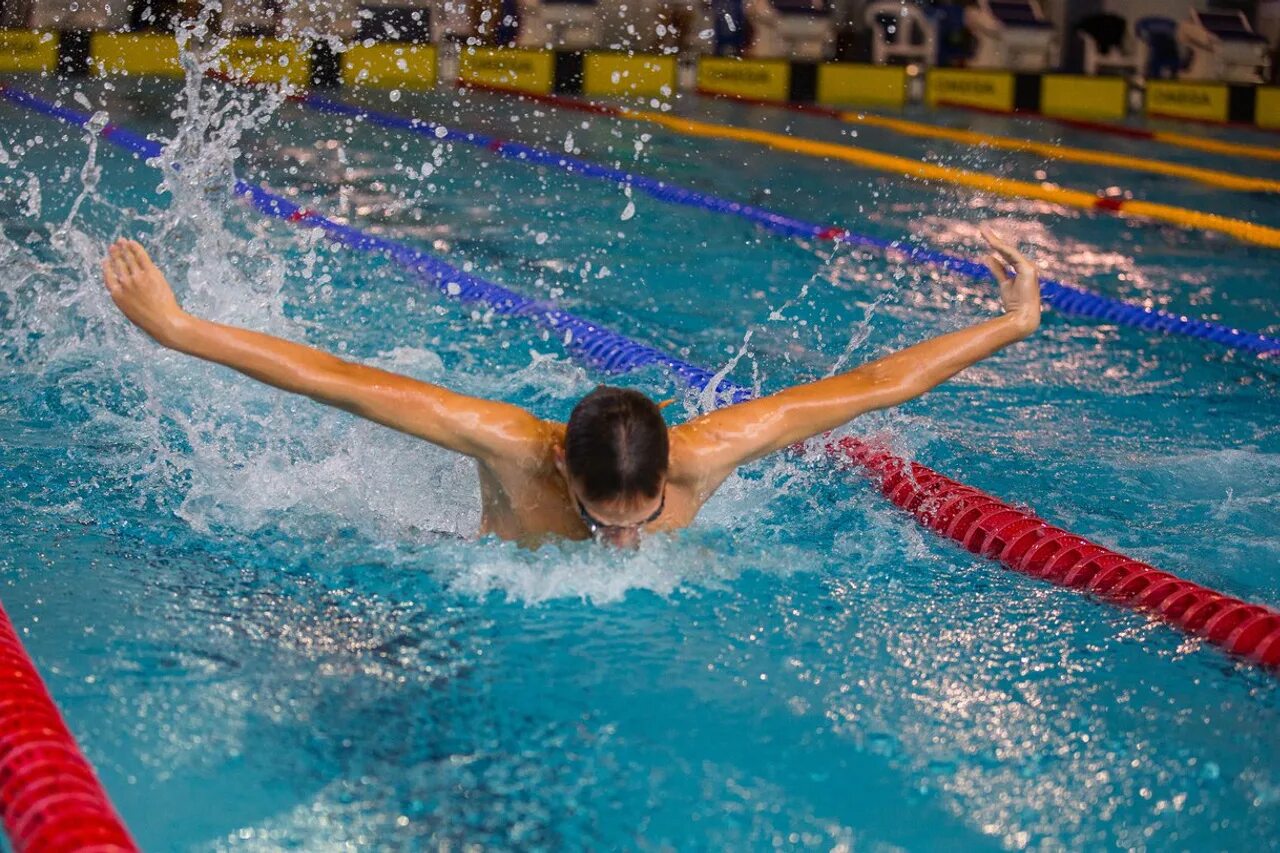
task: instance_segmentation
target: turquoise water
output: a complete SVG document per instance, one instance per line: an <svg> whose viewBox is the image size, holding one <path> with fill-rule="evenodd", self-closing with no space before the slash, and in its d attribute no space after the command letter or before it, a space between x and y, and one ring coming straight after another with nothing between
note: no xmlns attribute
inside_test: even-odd
<svg viewBox="0 0 1280 853"><path fill-rule="evenodd" d="M147 849L407 848L475 843L501 849L659 848L1240 848L1280 829L1280 697L1275 678L1139 616L1015 575L924 532L854 475L812 458L776 457L746 469L712 500L693 529L624 555L581 542L528 551L473 535L480 505L469 462L156 347L122 322L97 284L96 261L108 239L137 234L167 270L187 308L559 417L601 378L576 367L559 339L441 298L386 260L352 253L254 213L229 194L232 170L357 224L423 248L697 363L721 367L745 348L731 375L770 390L986 317L996 307L989 286L851 251L770 236L739 220L665 204L619 188L264 101L236 101L218 87L23 79L22 85L167 139L183 170L163 172L44 118L2 105L0 382L0 596L138 841ZM1155 565L1252 601L1280 604L1280 441L1275 368L1201 344L1048 315L1042 331L921 400L852 425L937 469ZM1032 251L1047 274L1104 292L1273 334L1280 332L1275 253L1219 237L904 182L881 174L479 94L363 95L372 106L555 147L797 215L891 238L914 235L967 255L984 219ZM1122 185L1141 197L1280 225L1280 199L860 131L858 144L1085 189ZM1260 175L1269 167L984 116L979 126ZM834 140L850 129L824 120L690 98L678 112ZM651 370L619 380L660 398L679 397L673 421L698 410L672 379ZM920 113L926 121L966 123L963 113Z"/></svg>

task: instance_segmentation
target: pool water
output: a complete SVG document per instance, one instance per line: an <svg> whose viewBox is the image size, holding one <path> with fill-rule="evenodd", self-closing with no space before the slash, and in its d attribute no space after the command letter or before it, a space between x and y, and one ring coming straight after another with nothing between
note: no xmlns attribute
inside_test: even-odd
<svg viewBox="0 0 1280 853"><path fill-rule="evenodd" d="M625 554L583 542L527 550L474 536L480 505L472 464L437 449L155 346L122 320L98 283L97 262L111 238L137 235L169 274L186 308L563 419L581 395L605 379L676 400L672 421L694 414L702 403L658 370L611 378L580 368L558 336L444 298L385 258L355 253L253 212L229 192L236 174L713 369L767 392L988 317L997 305L991 285L828 244L780 238L731 217L666 204L622 188L317 113L260 92L236 93L219 84L11 78L32 91L170 141L163 171L52 120L0 104L0 345L5 373L0 388L0 596L113 799L144 849L333 849L479 845L499 849L764 849L1239 848L1280 831L1280 691L1273 676L1131 612L1013 574L923 530L859 478L814 454L768 458L732 478L688 530ZM1131 556L1253 602L1280 604L1280 404L1275 365L1205 344L1047 314L1041 331L920 400L849 428ZM911 182L879 173L486 94L343 93L350 101L543 145L802 217L974 255L983 220L1028 249L1048 275L1109 294L1270 334L1280 333L1275 252L1220 237ZM1280 225L1280 199L903 137L811 117L687 97L675 111L1090 190L1118 185L1143 198ZM1269 167L1019 120L922 112L912 117L1266 176Z"/></svg>

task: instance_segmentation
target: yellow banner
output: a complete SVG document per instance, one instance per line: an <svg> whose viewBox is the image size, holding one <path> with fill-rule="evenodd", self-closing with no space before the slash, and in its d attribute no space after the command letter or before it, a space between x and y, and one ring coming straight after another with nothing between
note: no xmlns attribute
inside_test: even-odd
<svg viewBox="0 0 1280 853"><path fill-rule="evenodd" d="M1228 114L1228 87L1224 84L1207 84L1154 80L1147 83L1145 111L1147 115L1226 122Z"/></svg>
<svg viewBox="0 0 1280 853"><path fill-rule="evenodd" d="M1041 78L1041 113L1048 116L1112 119L1122 119L1128 114L1128 82L1122 77L1095 77L1078 75L1048 74Z"/></svg>
<svg viewBox="0 0 1280 853"><path fill-rule="evenodd" d="M435 87L437 78L437 56L435 46L411 44L374 44L369 46L355 45L348 49L342 56L342 81L345 86L366 86L386 88L430 89Z"/></svg>
<svg viewBox="0 0 1280 853"><path fill-rule="evenodd" d="M926 103L931 106L951 104L965 106L972 106L1007 112L1012 111L1014 102L1014 76L1011 72L961 69L930 69L926 75Z"/></svg>
<svg viewBox="0 0 1280 853"><path fill-rule="evenodd" d="M58 38L57 33L22 30L0 30L0 72L33 72L52 71L56 69L58 49Z"/></svg>
<svg viewBox="0 0 1280 853"><path fill-rule="evenodd" d="M674 57L666 56L634 55L606 52L589 52L585 55L583 89L585 94L605 96L628 96L671 97L676 91L677 64Z"/></svg>
<svg viewBox="0 0 1280 853"><path fill-rule="evenodd" d="M817 68L817 102L823 104L844 104L900 107L905 104L907 96L907 74L904 66L879 66L849 63L824 63Z"/></svg>
<svg viewBox="0 0 1280 853"><path fill-rule="evenodd" d="M717 94L773 101L787 101L789 96L790 76L790 64L784 60L745 60L723 57L703 57L698 61L697 76L697 86L700 91Z"/></svg>
<svg viewBox="0 0 1280 853"><path fill-rule="evenodd" d="M552 91L554 83L554 54L549 51L468 47L461 50L459 68L459 80L465 83L473 83L546 95Z"/></svg>
<svg viewBox="0 0 1280 853"><path fill-rule="evenodd" d="M1258 126L1266 128L1280 128L1280 87L1259 87L1256 92L1255 122Z"/></svg>
<svg viewBox="0 0 1280 853"><path fill-rule="evenodd" d="M94 73L100 76L112 74L172 75L181 75L183 71L179 63L178 45L175 37L159 34L131 33L94 33L91 39L91 55L90 64Z"/></svg>
<svg viewBox="0 0 1280 853"><path fill-rule="evenodd" d="M238 80L257 82L288 83L306 88L310 82L310 61L306 45L300 42L262 38L238 38L232 40L216 63L216 69Z"/></svg>

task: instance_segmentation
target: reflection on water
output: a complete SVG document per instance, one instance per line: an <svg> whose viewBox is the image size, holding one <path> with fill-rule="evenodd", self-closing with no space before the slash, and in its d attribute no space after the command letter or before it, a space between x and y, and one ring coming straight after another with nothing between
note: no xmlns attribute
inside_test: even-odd
<svg viewBox="0 0 1280 853"><path fill-rule="evenodd" d="M78 83L91 105L171 140L159 173L102 146L89 170L81 137L6 108L1 126L0 343L8 379L0 385L1 594L131 826L146 848L248 849L424 846L809 848L1214 847L1275 835L1280 764L1275 680L1143 619L1007 573L935 539L818 453L772 458L733 477L690 530L623 554L576 542L527 551L474 535L480 506L470 462L161 349L124 325L96 283L100 247L119 233L142 234L194 313L311 342L338 353L560 418L600 379L571 364L561 342L522 323L442 301L384 259L354 255L255 216L227 193L233 169L375 229L429 248L522 291L557 297L577 311L767 390L812 377L973 320L994 309L993 293L966 278L906 268L898 261L769 237L735 222L447 145L416 141L195 80L178 95ZM1043 332L903 411L859 420L857 431L1152 562L1256 600L1280 601L1275 577L1275 389L1266 370L1181 342L1050 318ZM1278 306L1253 251L1213 255L1191 246L1187 271L1121 247L1089 217L1039 215L1034 204L974 202L851 172L833 193L831 171L767 155L770 169L744 173L744 155L492 99L406 95L399 108L444 111L461 126L500 123L602 160L614 158L728 195L754 193L787 211L847 222L944 244L971 244L974 216L991 214L1062 278L1108 277L1124 294L1274 324ZM704 404L653 372L619 379L691 413Z"/></svg>

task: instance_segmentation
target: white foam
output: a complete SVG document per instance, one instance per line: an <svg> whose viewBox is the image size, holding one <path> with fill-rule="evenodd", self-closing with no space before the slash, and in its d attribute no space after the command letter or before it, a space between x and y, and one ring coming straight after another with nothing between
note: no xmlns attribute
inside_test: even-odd
<svg viewBox="0 0 1280 853"><path fill-rule="evenodd" d="M638 591L667 596L686 589L715 587L747 570L792 571L774 543L769 556L719 546L717 536L746 529L767 535L778 500L810 488L814 474L802 463L781 456L729 480L707 506L690 534L653 537L632 553L586 543L557 543L532 552L494 541L464 546L439 541L438 533L471 537L479 527L480 507L474 463L442 449L272 389L227 370L162 350L122 319L99 284L97 263L111 234L94 230L97 222L135 234L139 220L154 232L145 239L188 311L214 320L305 341L309 328L286 314L286 254L301 252L306 270L316 268L315 235L266 228L230 194L243 136L269 123L283 102L282 94L247 96L200 78L204 65L184 52L188 73L180 105L172 112L178 127L157 160L168 208L139 214L106 210L92 156L82 172L81 210L62 230L51 261L40 260L30 249L5 241L0 252L18 272L0 283L0 297L15 320L5 334L27 347L28 365L101 388L74 440L103 448L100 462L203 535L267 533L321 542L341 528L373 543L412 543L406 554L387 548L386 559L436 572L457 592L481 597L496 593L528 605L569 598L607 605ZM439 353L423 347L395 347L370 360L381 366L483 397L532 399L565 409L595 384L593 377L560 356L532 351L526 367L501 373L453 368L447 374ZM735 355L719 371L723 377L749 352L752 331L747 331ZM700 411L725 402L711 396L691 405ZM850 351L865 337L866 321L850 340ZM807 298L808 282L796 298Z"/></svg>

